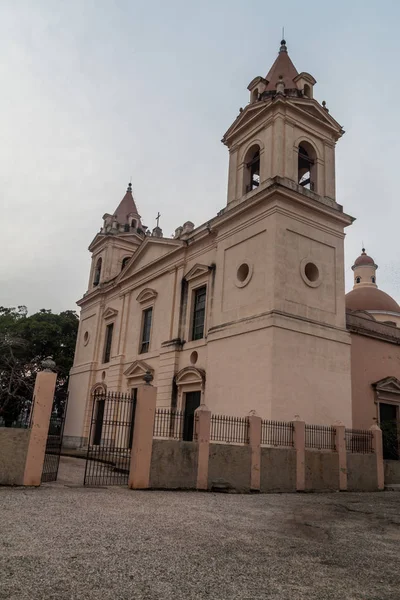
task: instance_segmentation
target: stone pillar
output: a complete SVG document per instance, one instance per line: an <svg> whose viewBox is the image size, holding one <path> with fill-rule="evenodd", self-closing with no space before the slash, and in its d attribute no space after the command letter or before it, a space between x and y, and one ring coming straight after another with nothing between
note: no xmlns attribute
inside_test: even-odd
<svg viewBox="0 0 400 600"><path fill-rule="evenodd" d="M262 420L255 411L251 411L248 416L249 422L249 443L251 450L251 466L250 489L252 491L260 491L261 477L260 469L261 467L261 426Z"/></svg>
<svg viewBox="0 0 400 600"><path fill-rule="evenodd" d="M376 459L377 485L378 490L384 490L384 469L383 452L382 431L378 425L375 424L370 427L373 437L373 441L372 441L374 453L375 453Z"/></svg>
<svg viewBox="0 0 400 600"><path fill-rule="evenodd" d="M23 485L28 486L40 486L46 448L47 439L57 377L56 373L51 370L55 368L55 364L51 359L47 359L42 363L45 369L37 373L33 396L33 407L30 436L29 440L23 480Z"/></svg>
<svg viewBox="0 0 400 600"><path fill-rule="evenodd" d="M338 454L339 470L339 490L343 491L347 490L347 454L346 447L345 430L345 426L340 422L334 423L335 435L335 447Z"/></svg>
<svg viewBox="0 0 400 600"><path fill-rule="evenodd" d="M150 485L150 474L152 451L157 389L148 383L146 385L138 387L137 394L135 419L132 446L130 468L128 483L128 487L132 489L147 489Z"/></svg>
<svg viewBox="0 0 400 600"><path fill-rule="evenodd" d="M211 412L205 404L201 404L195 411L195 420L198 448L197 478L196 489L201 490L208 490L208 477L209 455L210 432L211 422Z"/></svg>
<svg viewBox="0 0 400 600"><path fill-rule="evenodd" d="M296 452L296 491L305 491L305 422L301 421L299 417L295 417L297 418L293 421L294 431L294 445Z"/></svg>

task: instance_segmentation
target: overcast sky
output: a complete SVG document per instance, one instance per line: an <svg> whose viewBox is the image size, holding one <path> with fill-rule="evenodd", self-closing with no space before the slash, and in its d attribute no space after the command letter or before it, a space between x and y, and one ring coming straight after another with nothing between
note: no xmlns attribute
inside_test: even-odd
<svg viewBox="0 0 400 600"><path fill-rule="evenodd" d="M0 306L27 304L30 313L44 307L58 311L73 308L86 289L91 256L86 248L102 224L102 214L115 210L132 176L134 194L143 222L152 229L158 210L162 214L160 222L166 237L187 219L198 225L214 216L226 203L228 151L219 140L248 100L247 84L257 75L265 76L277 55L283 25L290 55L298 71L309 71L317 80L315 98L326 101L332 115L347 131L337 147L337 200L357 221L347 230L346 249L347 290L352 286L351 266L363 243L379 265L377 285L400 301L399 218L400 123L399 24L400 3L393 0L337 0L333 3L317 1L219 0L67 0L0 0L0 194L1 216L0 257Z"/></svg>

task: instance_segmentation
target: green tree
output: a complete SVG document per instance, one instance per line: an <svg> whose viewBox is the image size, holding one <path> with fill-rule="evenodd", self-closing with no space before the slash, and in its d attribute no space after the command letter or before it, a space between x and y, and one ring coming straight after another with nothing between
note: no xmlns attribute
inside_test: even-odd
<svg viewBox="0 0 400 600"><path fill-rule="evenodd" d="M8 426L15 421L31 400L36 372L41 369L41 361L48 356L52 356L57 366L57 382L55 398L56 407L60 410L65 402L68 383L68 374L73 362L75 344L79 321L77 314L73 311L65 311L55 315L51 310L41 309L38 313L28 316L26 306L15 308L0 307L0 416Z"/></svg>

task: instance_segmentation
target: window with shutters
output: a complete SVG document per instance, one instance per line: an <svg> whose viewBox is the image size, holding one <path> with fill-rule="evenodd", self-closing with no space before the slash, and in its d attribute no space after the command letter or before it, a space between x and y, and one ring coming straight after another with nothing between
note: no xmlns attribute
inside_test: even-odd
<svg viewBox="0 0 400 600"><path fill-rule="evenodd" d="M149 351L152 320L153 307L151 307L143 311L142 322L142 332L140 349L140 353L145 353Z"/></svg>
<svg viewBox="0 0 400 600"><path fill-rule="evenodd" d="M114 324L113 323L106 326L106 330L105 341L103 359L103 363L108 363L110 360L111 355L112 341Z"/></svg>
<svg viewBox="0 0 400 600"><path fill-rule="evenodd" d="M191 335L191 339L194 340L202 339L204 336L204 331L206 308L206 286L194 290L193 305L192 328Z"/></svg>

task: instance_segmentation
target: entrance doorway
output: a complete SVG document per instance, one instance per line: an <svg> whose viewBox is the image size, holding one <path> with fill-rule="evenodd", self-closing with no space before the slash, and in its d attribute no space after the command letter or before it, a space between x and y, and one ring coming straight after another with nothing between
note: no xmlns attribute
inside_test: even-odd
<svg viewBox="0 0 400 600"><path fill-rule="evenodd" d="M185 395L184 428L183 426L183 441L193 441L194 423L194 414L196 409L200 406L201 398L201 391L197 391L193 392L187 392Z"/></svg>
<svg viewBox="0 0 400 600"><path fill-rule="evenodd" d="M105 399L98 399L97 401L95 410L96 410L95 422L93 439L92 444L95 445L100 445L101 441L103 426L104 415L105 403Z"/></svg>
<svg viewBox="0 0 400 600"><path fill-rule="evenodd" d="M380 426L382 430L383 442L383 458L391 460L399 460L399 443L398 420L398 407L394 404L379 403L379 408Z"/></svg>

